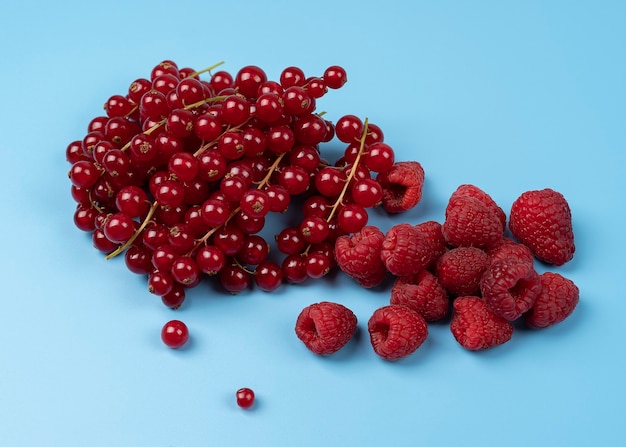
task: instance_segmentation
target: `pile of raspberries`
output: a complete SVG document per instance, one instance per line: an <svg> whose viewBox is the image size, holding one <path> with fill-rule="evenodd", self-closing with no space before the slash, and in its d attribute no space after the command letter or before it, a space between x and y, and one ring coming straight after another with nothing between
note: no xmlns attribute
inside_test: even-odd
<svg viewBox="0 0 626 447"><path fill-rule="evenodd" d="M562 321L572 313L579 300L579 288L569 279L555 272L538 273L535 269L535 261L554 266L561 266L572 259L575 249L570 207L562 194L551 189L525 191L513 203L509 214L508 227L511 237L505 235L507 224L506 214L486 192L471 184L463 184L454 191L447 204L444 222L428 221L417 224L401 223L392 227L385 233L370 224L355 234L340 236L335 243L335 255L339 268L364 288L378 287L390 274L394 278L389 304L377 309L366 324L373 349L383 359L393 361L409 356L423 344L428 335L428 323L448 319L452 335L461 346L472 351L488 349L508 342L513 334L515 321L534 329L549 327ZM356 330L357 318L351 310L339 303L324 301L307 306L298 316L295 328L296 334L309 350L321 356L335 353L349 342Z"/></svg>

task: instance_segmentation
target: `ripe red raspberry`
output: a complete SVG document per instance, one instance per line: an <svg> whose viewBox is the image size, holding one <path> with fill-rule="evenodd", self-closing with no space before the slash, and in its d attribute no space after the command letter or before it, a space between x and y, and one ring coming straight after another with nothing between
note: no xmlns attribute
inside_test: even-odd
<svg viewBox="0 0 626 447"><path fill-rule="evenodd" d="M522 262L526 262L532 266L534 265L534 256L530 250L526 245L518 243L507 237L503 237L498 243L488 249L487 253L489 257L489 263L493 263L508 258L514 258Z"/></svg>
<svg viewBox="0 0 626 447"><path fill-rule="evenodd" d="M389 272L397 276L405 276L416 273L425 268L430 261L430 257L425 240L415 229L414 226L408 223L401 223L394 226L388 230L385 236L380 254L381 258Z"/></svg>
<svg viewBox="0 0 626 447"><path fill-rule="evenodd" d="M404 305L408 307L422 315L427 322L440 320L448 316L450 304L446 291L440 283L437 277L427 270L424 270L414 275L397 278L391 290L390 304L399 305Z"/></svg>
<svg viewBox="0 0 626 447"><path fill-rule="evenodd" d="M444 237L449 244L456 247L461 246L488 247L501 239L504 231L504 227L500 219L492 209L491 209L480 200L472 196L458 195L450 198L445 211L445 220L442 226L442 230Z"/></svg>
<svg viewBox="0 0 626 447"><path fill-rule="evenodd" d="M405 306L392 304L377 309L368 321L368 328L371 343L376 354L386 360L398 360L411 354L420 347L427 337L428 333L427 322L420 314Z"/></svg>
<svg viewBox="0 0 626 447"><path fill-rule="evenodd" d="M488 208L493 211L501 222L504 229L506 222L506 215L502 208L497 204L489 194L472 184L462 184L453 193L451 197L466 196L474 197L483 203Z"/></svg>
<svg viewBox="0 0 626 447"><path fill-rule="evenodd" d="M541 283L538 273L528 263L511 258L507 258L490 265L482 276L480 287L485 302L492 311L497 315L510 321L515 320L530 309L541 290Z"/></svg>
<svg viewBox="0 0 626 447"><path fill-rule="evenodd" d="M413 161L406 161L404 162L396 162L389 171L379 173L377 179L383 189L382 207L389 213L398 213L406 211L417 205L421 199L424 180L424 171L420 163Z"/></svg>
<svg viewBox="0 0 626 447"><path fill-rule="evenodd" d="M524 192L512 204L510 215L509 227L514 237L520 242L528 246L537 258L547 263L559 266L572 259L575 251L574 236L573 232L571 211L568 203L562 194L548 188L541 190L535 190Z"/></svg>
<svg viewBox="0 0 626 447"><path fill-rule="evenodd" d="M537 297L533 306L524 316L526 324L530 327L535 328L545 328L551 326L560 322L567 318L573 312L579 301L579 288L570 280L557 273L545 272L540 277L542 289Z"/></svg>
<svg viewBox="0 0 626 447"><path fill-rule="evenodd" d="M357 323L357 318L351 310L341 304L324 301L307 306L302 310L297 319L295 327L295 331L298 337L305 345L310 350L314 353L320 355L329 355L336 352L348 343L356 329Z"/></svg>
<svg viewBox="0 0 626 447"><path fill-rule="evenodd" d="M424 241L425 249L424 251L425 255L424 263L426 268L431 267L436 261L447 249L447 244L442 233L442 225L438 222L430 220L420 223L414 226L414 228L417 232L420 238Z"/></svg>
<svg viewBox="0 0 626 447"><path fill-rule="evenodd" d="M450 327L452 334L459 344L469 350L484 350L504 343L510 340L514 329L512 324L505 319L494 314L480 297L472 296L463 296L455 299L453 306L453 312Z"/></svg>
<svg viewBox="0 0 626 447"><path fill-rule="evenodd" d="M376 227L372 226L366 226L359 231L351 235L343 235L337 238L335 242L335 257L338 265L342 271L355 280L362 286L366 288L374 287L382 283L387 273L387 270L380 256L383 241L385 237L383 233Z"/></svg>
<svg viewBox="0 0 626 447"><path fill-rule="evenodd" d="M475 247L456 247L443 254L436 262L435 271L438 278L444 288L453 296L476 295L480 294L480 281L482 276L489 264L489 257L484 251Z"/></svg>

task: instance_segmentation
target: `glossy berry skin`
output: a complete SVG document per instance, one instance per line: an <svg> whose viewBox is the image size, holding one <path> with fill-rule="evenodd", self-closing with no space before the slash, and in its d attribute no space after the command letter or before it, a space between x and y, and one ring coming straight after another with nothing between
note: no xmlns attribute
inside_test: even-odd
<svg viewBox="0 0 626 447"><path fill-rule="evenodd" d="M255 395L254 391L249 388L245 387L237 390L236 395L236 402L239 407L244 409L248 409L252 407L254 403L255 399Z"/></svg>
<svg viewBox="0 0 626 447"><path fill-rule="evenodd" d="M169 347L175 349L179 348L186 344L189 338L189 330L185 323L179 320L171 320L164 325L161 332L161 338L164 344Z"/></svg>

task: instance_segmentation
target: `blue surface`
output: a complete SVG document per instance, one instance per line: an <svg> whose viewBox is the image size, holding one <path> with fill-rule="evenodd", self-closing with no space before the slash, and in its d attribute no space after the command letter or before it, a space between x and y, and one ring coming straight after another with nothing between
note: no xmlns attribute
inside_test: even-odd
<svg viewBox="0 0 626 447"><path fill-rule="evenodd" d="M3 162L0 234L3 251L2 327L0 335L0 444L4 446L318 446L361 445L615 446L626 444L623 420L626 398L623 326L626 306L623 294L626 142L626 64L624 58L626 3L617 1L433 2L250 2L23 2L0 5L0 39L2 43L0 146ZM112 94L125 92L129 84L164 58L199 69L224 59L231 73L248 64L261 65L274 80L285 66L298 65L309 74L321 74L328 65L339 64L347 68L349 81L343 89L330 92L317 106L333 119L350 112L380 125L400 160L420 160L427 174L423 202L402 217L372 213L372 221L385 229L402 221L442 220L447 198L460 183L473 183L488 192L508 212L514 199L525 190L550 187L564 193L572 209L577 249L574 260L555 270L575 281L581 292L581 304L566 322L544 331L517 331L510 343L483 353L466 352L456 343L445 323L431 325L429 339L414 355L396 363L385 362L372 353L365 324L374 309L388 302L389 290L362 290L343 274L268 294L252 292L230 297L207 284L194 289L184 307L174 314L146 291L145 280L128 272L119 258L107 262L92 247L89 237L74 228L64 149L71 140L81 138L90 119L102 112L102 103ZM298 313L305 305L331 297L352 308L359 320L359 334L341 352L321 359L307 351L292 331ZM158 338L162 324L175 316L187 322L192 340L183 350L168 350ZM255 408L247 412L236 407L233 393L244 385L258 394ZM340 149L337 143L329 149L332 158Z"/></svg>

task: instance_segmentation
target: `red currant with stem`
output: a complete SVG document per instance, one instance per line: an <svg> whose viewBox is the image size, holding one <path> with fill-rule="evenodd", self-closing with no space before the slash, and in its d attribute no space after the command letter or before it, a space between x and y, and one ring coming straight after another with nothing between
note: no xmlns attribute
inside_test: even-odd
<svg viewBox="0 0 626 447"><path fill-rule="evenodd" d="M169 74L178 77L178 68L176 63L170 60L163 60L152 69L151 72L150 79L153 80L159 76L166 74Z"/></svg>
<svg viewBox="0 0 626 447"><path fill-rule="evenodd" d="M167 73L163 73L152 80L152 89L160 92L166 95L171 91L176 89L178 84L179 80L177 75Z"/></svg>
<svg viewBox="0 0 626 447"><path fill-rule="evenodd" d="M316 145L320 143L324 140L327 131L324 119L315 114L308 114L298 118L294 124L294 135L296 139L300 144L309 145Z"/></svg>
<svg viewBox="0 0 626 447"><path fill-rule="evenodd" d="M233 219L235 226L242 231L245 235L250 235L258 233L265 227L265 217L254 218L241 211L236 213Z"/></svg>
<svg viewBox="0 0 626 447"><path fill-rule="evenodd" d="M221 135L218 141L217 148L224 158L228 160L235 160L239 159L245 155L244 148L244 142L242 133L239 131L227 131Z"/></svg>
<svg viewBox="0 0 626 447"><path fill-rule="evenodd" d="M269 253L270 247L266 240L262 237L258 235L246 235L244 238L243 246L237 255L237 260L243 264L252 265L258 265L265 261Z"/></svg>
<svg viewBox="0 0 626 447"><path fill-rule="evenodd" d="M214 245L221 249L226 256L234 256L242 249L245 235L235 225L225 225L215 230L212 241Z"/></svg>
<svg viewBox="0 0 626 447"><path fill-rule="evenodd" d="M154 269L162 271L170 271L176 259L179 255L177 251L170 245L166 243L166 244L161 245L154 250L151 257L151 262L154 268Z"/></svg>
<svg viewBox="0 0 626 447"><path fill-rule="evenodd" d="M150 249L153 250L157 249L158 247L167 243L169 231L164 225L159 224L155 222L150 222L144 229L142 233L142 241L145 246Z"/></svg>
<svg viewBox="0 0 626 447"><path fill-rule="evenodd" d="M236 393L236 402L238 406L244 409L250 409L254 403L255 399L255 394L251 389L246 387L247 388L240 388Z"/></svg>
<svg viewBox="0 0 626 447"><path fill-rule="evenodd" d="M289 114L297 116L303 115L311 112L311 105L314 104L314 99L310 97L306 90L302 87L296 85L286 88L282 96L285 111Z"/></svg>
<svg viewBox="0 0 626 447"><path fill-rule="evenodd" d="M192 249L195 245L195 239L193 234L189 228L187 224L181 222L171 227L168 236L168 243L180 254L186 253Z"/></svg>
<svg viewBox="0 0 626 447"><path fill-rule="evenodd" d="M189 338L189 330L185 323L179 320L171 320L164 325L161 331L161 338L164 344L169 347L175 349L180 348L188 342Z"/></svg>
<svg viewBox="0 0 626 447"><path fill-rule="evenodd" d="M223 178L228 169L227 162L226 160L217 149L210 149L203 152L198 159L199 167L197 177L210 182L217 181Z"/></svg>
<svg viewBox="0 0 626 447"><path fill-rule="evenodd" d="M315 174L315 185L317 192L327 197L337 197L342 191L346 183L346 175L344 171L336 167L328 167L324 167Z"/></svg>
<svg viewBox="0 0 626 447"><path fill-rule="evenodd" d="M289 153L289 163L294 166L299 166L305 169L307 172L312 173L318 169L320 165L320 153L316 146L312 145L296 145Z"/></svg>
<svg viewBox="0 0 626 447"><path fill-rule="evenodd" d="M187 77L180 80L176 88L177 95L184 105L186 106L197 103L205 99L205 90L201 81L192 77Z"/></svg>
<svg viewBox="0 0 626 447"><path fill-rule="evenodd" d="M138 78L129 85L128 92L128 97L134 104L139 104L142 96L147 92L151 90L152 86L152 82L150 80L143 78Z"/></svg>
<svg viewBox="0 0 626 447"><path fill-rule="evenodd" d="M153 194L156 201L163 206L175 207L182 204L184 200L184 187L180 182L173 180L165 180L156 188Z"/></svg>
<svg viewBox="0 0 626 447"><path fill-rule="evenodd" d="M276 154L281 154L289 152L295 144L295 136L293 131L289 125L278 125L269 129L267 133L267 148Z"/></svg>
<svg viewBox="0 0 626 447"><path fill-rule="evenodd" d="M135 231L135 223L129 215L121 212L117 212L109 217L104 226L104 234L109 240L115 243L124 243L132 237Z"/></svg>
<svg viewBox="0 0 626 447"><path fill-rule="evenodd" d="M314 98L320 98L327 93L328 89L323 79L318 77L311 77L306 80L304 87L309 95Z"/></svg>
<svg viewBox="0 0 626 447"><path fill-rule="evenodd" d="M327 197L320 195L313 195L306 199L302 206L302 212L305 217L316 216L326 219L329 214L331 209L331 205Z"/></svg>
<svg viewBox="0 0 626 447"><path fill-rule="evenodd" d="M233 78L231 74L226 71L218 71L214 73L209 81L209 83L215 92L220 92L225 89L229 88L233 86Z"/></svg>
<svg viewBox="0 0 626 447"><path fill-rule="evenodd" d="M335 124L335 130L337 138L344 143L352 143L356 140L359 140L363 132L363 123L360 118L354 115L345 115L339 118Z"/></svg>

